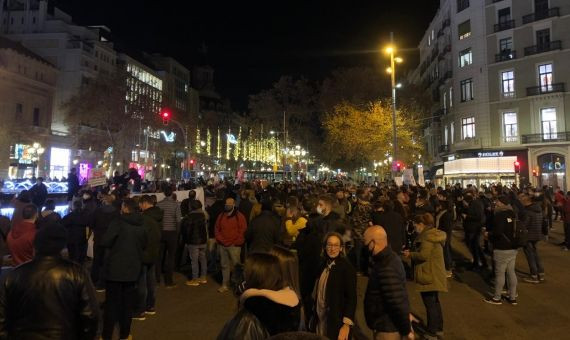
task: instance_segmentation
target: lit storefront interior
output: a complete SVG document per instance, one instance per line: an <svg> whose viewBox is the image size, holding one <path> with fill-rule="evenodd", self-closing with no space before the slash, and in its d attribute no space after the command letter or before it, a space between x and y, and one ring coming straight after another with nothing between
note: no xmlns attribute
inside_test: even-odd
<svg viewBox="0 0 570 340"><path fill-rule="evenodd" d="M35 145L21 144L10 145L10 163L8 175L10 179L16 179L31 178L37 175L38 167L38 163L44 152L46 150L37 143L33 144Z"/></svg>
<svg viewBox="0 0 570 340"><path fill-rule="evenodd" d="M52 147L50 151L50 160L49 177L53 180L59 179L60 180L68 175L70 169L69 168L71 160L71 150L67 149L59 148Z"/></svg>
<svg viewBox="0 0 570 340"><path fill-rule="evenodd" d="M500 157L491 157L469 158L458 159L444 162L444 180L446 184L452 184L460 183L464 188L469 184L479 187L482 185L489 185L495 183L501 183L504 185L510 185L515 183L516 179L514 167L514 162L518 160L516 156L504 156Z"/></svg>

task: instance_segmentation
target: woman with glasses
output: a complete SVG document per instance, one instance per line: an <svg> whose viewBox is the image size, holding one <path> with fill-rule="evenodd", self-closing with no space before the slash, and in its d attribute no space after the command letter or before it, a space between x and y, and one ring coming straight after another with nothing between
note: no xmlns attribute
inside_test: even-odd
<svg viewBox="0 0 570 340"><path fill-rule="evenodd" d="M354 323L356 304L356 271L345 257L342 237L339 233L331 232L326 235L324 239L323 250L324 261L322 271L316 283L314 294L315 305L313 318L315 330L318 335L326 336L330 339L346 340L351 338L351 329Z"/></svg>

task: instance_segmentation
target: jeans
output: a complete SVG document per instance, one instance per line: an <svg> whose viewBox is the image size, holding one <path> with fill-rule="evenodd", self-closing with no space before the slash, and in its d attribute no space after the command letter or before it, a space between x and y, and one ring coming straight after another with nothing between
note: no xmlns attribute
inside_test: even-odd
<svg viewBox="0 0 570 340"><path fill-rule="evenodd" d="M566 222L564 224L565 245L568 248L570 248L570 223Z"/></svg>
<svg viewBox="0 0 570 340"><path fill-rule="evenodd" d="M92 281L97 288L103 288L105 280L104 273L104 262L105 248L98 246L94 246L93 252L94 252L93 256L93 260L91 270L91 277Z"/></svg>
<svg viewBox="0 0 570 340"><path fill-rule="evenodd" d="M228 246L228 247L218 244L218 248L220 253L222 272L222 276L223 280L222 285L226 287L229 287L231 269L240 262L241 247L237 246Z"/></svg>
<svg viewBox="0 0 570 340"><path fill-rule="evenodd" d="M206 243L202 245L187 245L191 261L192 273L192 278L196 279L199 277L206 277L207 273Z"/></svg>
<svg viewBox="0 0 570 340"><path fill-rule="evenodd" d="M130 334L131 322L133 305L136 293L136 282L126 282L106 281L106 288L103 323L102 338L106 340L112 339L113 331L116 323L118 322L120 331L119 337L122 339L126 339Z"/></svg>
<svg viewBox="0 0 570 340"><path fill-rule="evenodd" d="M216 247L219 247L218 246L215 239L211 238L209 238L207 244L207 256L208 272L211 273L217 273L219 269L218 266L218 262L220 261L219 256L219 251L217 251Z"/></svg>
<svg viewBox="0 0 570 340"><path fill-rule="evenodd" d="M156 287L155 268L154 264L143 264L139 278L137 286L137 302L135 308L135 313L140 314L150 309L155 307L155 302L156 298L155 295Z"/></svg>
<svg viewBox="0 0 570 340"><path fill-rule="evenodd" d="M537 251L537 245L538 241L528 241L526 246L524 248L524 252L526 256L528 263L531 275L534 278L540 275L544 275L544 269L541 261Z"/></svg>
<svg viewBox="0 0 570 340"><path fill-rule="evenodd" d="M443 332L443 316L441 306L438 295L438 291L433 291L429 292L420 292L424 304L426 308L427 320L427 329L430 333L435 334L438 332Z"/></svg>
<svg viewBox="0 0 570 340"><path fill-rule="evenodd" d="M451 244L452 234L451 229L450 231L446 233L446 240L443 248L444 260L445 267L446 271L451 271L452 267L452 263Z"/></svg>
<svg viewBox="0 0 570 340"><path fill-rule="evenodd" d="M162 231L162 235L160 249L160 259L157 268L157 281L159 281L161 276L162 272L164 272L164 279L165 285L174 285L173 276L177 246L177 231Z"/></svg>
<svg viewBox="0 0 570 340"><path fill-rule="evenodd" d="M509 296L511 299L515 299L517 295L516 289L517 287L517 277L515 271L516 258L518 250L514 249L512 250L493 250L493 256L495 267L495 288L494 297L497 301L501 299L502 290L505 284L505 278L507 278L509 292Z"/></svg>
<svg viewBox="0 0 570 340"><path fill-rule="evenodd" d="M465 241L473 257L473 265L476 267L480 267L485 266L486 262L483 252L480 245L480 232L478 231L473 233L471 232L465 232Z"/></svg>

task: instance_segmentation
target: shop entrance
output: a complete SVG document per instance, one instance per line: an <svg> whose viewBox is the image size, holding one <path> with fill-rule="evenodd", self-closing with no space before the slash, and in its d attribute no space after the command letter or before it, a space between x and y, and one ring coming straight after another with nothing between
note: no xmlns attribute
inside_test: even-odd
<svg viewBox="0 0 570 340"><path fill-rule="evenodd" d="M565 193L567 189L565 185L565 171L566 173L565 156L558 154L551 153L549 154L545 154L538 157L538 164L540 168L540 186L544 186L546 185L555 188L560 187Z"/></svg>

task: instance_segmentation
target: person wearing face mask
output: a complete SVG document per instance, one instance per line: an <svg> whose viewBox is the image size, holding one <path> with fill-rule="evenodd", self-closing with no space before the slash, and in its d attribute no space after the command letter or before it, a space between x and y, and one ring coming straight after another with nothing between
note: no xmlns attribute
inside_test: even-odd
<svg viewBox="0 0 570 340"><path fill-rule="evenodd" d="M335 198L328 194L324 194L319 197L317 206L316 211L320 216L320 218L316 219L315 222L320 231L324 234L331 232L338 232L343 234L345 227L341 220L339 215L333 211L333 206Z"/></svg>
<svg viewBox="0 0 570 340"><path fill-rule="evenodd" d="M373 331L373 340L393 340L414 339L409 316L410 308L406 285L406 277L404 267L400 258L388 245L388 237L385 230L381 226L375 225L367 229L364 234L364 242L371 255L370 273L364 301L364 313L367 324Z"/></svg>
<svg viewBox="0 0 570 340"><path fill-rule="evenodd" d="M215 236L219 249L222 271L222 285L217 291L221 293L227 292L229 288L231 269L240 262L241 247L245 241L244 237L247 227L247 223L244 215L237 210L235 206L235 200L231 197L226 199L223 213L218 216L215 226Z"/></svg>
<svg viewBox="0 0 570 340"><path fill-rule="evenodd" d="M414 277L416 284L416 290L420 293L426 309L427 315L427 331L431 334L427 334L426 338L431 339L441 339L443 336L443 317L441 305L439 299L439 292L447 292L447 284L444 260L443 249L446 238L446 233L434 227L434 217L427 213L422 215L417 215L414 219L414 227L418 235L416 239L417 247L418 251L412 252L406 249L403 253L404 257L411 259L415 266Z"/></svg>
<svg viewBox="0 0 570 340"><path fill-rule="evenodd" d="M352 328L354 325L357 295L356 290L356 272L344 254L344 245L341 234L335 232L331 232L326 235L324 239L323 250L324 262L322 266L322 271L317 281L313 295L315 305L313 318L308 328L315 328L317 335L325 336L331 339L346 340L352 337Z"/></svg>

